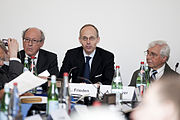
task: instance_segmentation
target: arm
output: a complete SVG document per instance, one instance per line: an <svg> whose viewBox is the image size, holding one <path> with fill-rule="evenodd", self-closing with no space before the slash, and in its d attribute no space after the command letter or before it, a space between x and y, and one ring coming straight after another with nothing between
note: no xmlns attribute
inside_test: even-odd
<svg viewBox="0 0 180 120"><path fill-rule="evenodd" d="M136 82L137 76L139 72L139 70L136 70L133 74L133 75L130 82L129 86L133 86L136 87Z"/></svg>
<svg viewBox="0 0 180 120"><path fill-rule="evenodd" d="M23 74L23 64L21 64L19 59L17 58L17 54L19 47L19 45L17 41L18 40L12 39L9 38L8 41L8 50L10 58L9 69L8 73L9 75L9 79L11 80L15 78L21 74L22 72Z"/></svg>
<svg viewBox="0 0 180 120"><path fill-rule="evenodd" d="M71 54L70 56L69 52L67 52L62 63L62 65L60 71L60 78L63 78L63 73L65 72L69 72L69 71L71 68L70 62L70 58Z"/></svg>
<svg viewBox="0 0 180 120"><path fill-rule="evenodd" d="M51 75L56 75L58 78L59 74L59 71L57 59L57 55L55 55L51 57L51 59L48 70Z"/></svg>
<svg viewBox="0 0 180 120"><path fill-rule="evenodd" d="M109 54L109 58L108 56L105 63L104 71L103 69L103 75L104 73L102 80L102 84L109 85L111 84L113 78L114 72L114 56L112 53L110 56Z"/></svg>

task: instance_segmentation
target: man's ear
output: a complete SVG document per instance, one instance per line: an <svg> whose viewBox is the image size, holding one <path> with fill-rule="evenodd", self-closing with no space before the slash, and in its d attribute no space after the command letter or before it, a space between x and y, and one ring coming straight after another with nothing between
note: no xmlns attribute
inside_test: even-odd
<svg viewBox="0 0 180 120"><path fill-rule="evenodd" d="M101 42L100 41L100 37L97 38L97 43Z"/></svg>
<svg viewBox="0 0 180 120"><path fill-rule="evenodd" d="M79 41L82 45L82 40L79 36Z"/></svg>
<svg viewBox="0 0 180 120"><path fill-rule="evenodd" d="M168 58L169 57L166 56L162 57L163 62L166 62Z"/></svg>
<svg viewBox="0 0 180 120"><path fill-rule="evenodd" d="M40 43L40 47L42 47L44 44L44 40Z"/></svg>

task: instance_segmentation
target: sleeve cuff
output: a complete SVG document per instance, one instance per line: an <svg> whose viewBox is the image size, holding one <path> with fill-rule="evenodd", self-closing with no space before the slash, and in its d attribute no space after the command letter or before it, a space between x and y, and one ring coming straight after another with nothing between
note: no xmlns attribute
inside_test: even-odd
<svg viewBox="0 0 180 120"><path fill-rule="evenodd" d="M10 61L14 61L12 60L20 62L21 64L21 60L18 58L10 58Z"/></svg>

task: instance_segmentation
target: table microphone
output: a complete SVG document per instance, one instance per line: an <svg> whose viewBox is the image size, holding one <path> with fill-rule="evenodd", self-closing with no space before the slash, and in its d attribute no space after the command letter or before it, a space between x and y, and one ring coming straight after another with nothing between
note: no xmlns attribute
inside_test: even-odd
<svg viewBox="0 0 180 120"><path fill-rule="evenodd" d="M97 87L88 79L87 78L78 76L77 78L85 81L88 82L88 83L93 85L97 90L97 94L101 93L103 96L103 92L100 91L100 87Z"/></svg>
<svg viewBox="0 0 180 120"><path fill-rule="evenodd" d="M72 83L72 71L77 68L76 66L74 67L72 67L69 72L68 75L69 73L69 83Z"/></svg>
<svg viewBox="0 0 180 120"><path fill-rule="evenodd" d="M177 62L175 66L175 70L176 72L179 65L179 62Z"/></svg>

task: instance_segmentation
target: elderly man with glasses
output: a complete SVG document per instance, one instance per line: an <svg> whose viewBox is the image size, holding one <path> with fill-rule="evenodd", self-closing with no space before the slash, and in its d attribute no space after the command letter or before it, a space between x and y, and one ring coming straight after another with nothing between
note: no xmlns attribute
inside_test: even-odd
<svg viewBox="0 0 180 120"><path fill-rule="evenodd" d="M50 75L54 75L58 76L59 72L57 59L57 55L54 53L41 49L45 41L45 37L43 31L37 28L36 28L32 27L34 28L29 28L24 31L23 30L22 38L23 42L23 46L24 50L21 50L18 57L20 58L22 63L24 64L24 61L26 57L28 58L35 57L35 65L37 70L36 72L37 75L47 70L50 74ZM46 83L40 86L42 87L44 93L46 93L48 88L48 84Z"/></svg>
<svg viewBox="0 0 180 120"><path fill-rule="evenodd" d="M164 41L162 40L158 40L150 43L147 51L146 52L146 59L149 69L149 75L153 77L151 79L150 77L150 82L153 81L155 81L161 78L165 78L170 77L170 78L174 77L178 77L179 75L178 73L171 69L169 65L167 64L168 58L169 60L170 49L169 45ZM139 71L140 70L136 70L133 75L130 84L130 86L136 86L136 81Z"/></svg>

